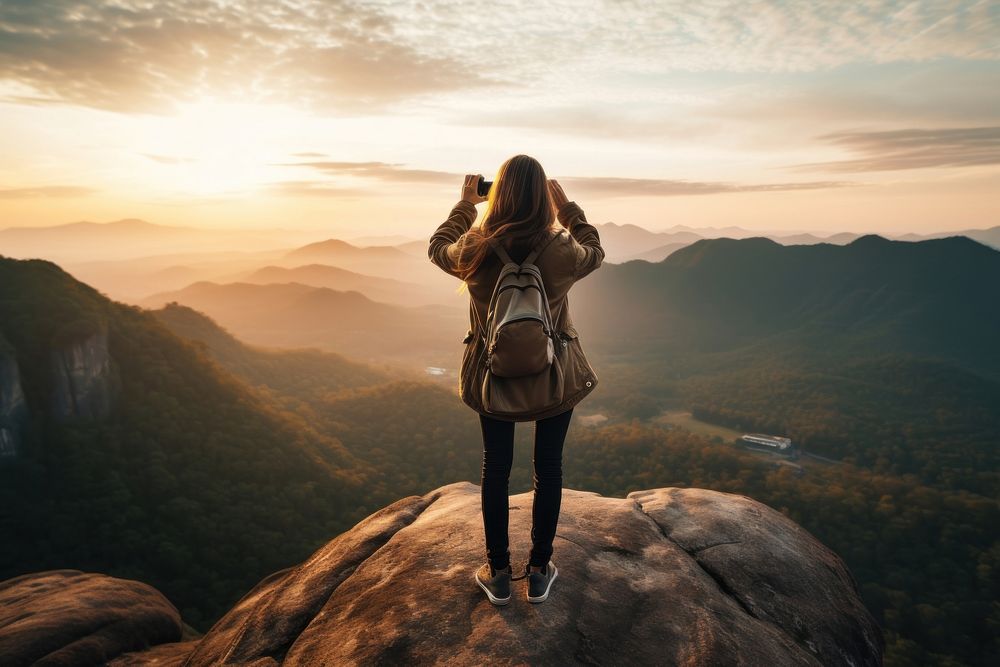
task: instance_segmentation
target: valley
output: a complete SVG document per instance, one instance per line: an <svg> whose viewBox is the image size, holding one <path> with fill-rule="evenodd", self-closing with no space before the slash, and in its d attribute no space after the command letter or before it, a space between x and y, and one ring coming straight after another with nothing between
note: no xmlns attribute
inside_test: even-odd
<svg viewBox="0 0 1000 667"><path fill-rule="evenodd" d="M0 528L17 539L0 550L0 578L39 568L78 567L151 582L177 602L186 621L203 631L260 577L295 561L378 507L456 480L478 482L481 454L477 422L456 396L456 379L467 312L451 278L440 284L441 302L405 305L424 283L377 276L377 265L283 267L271 257L259 269L246 265L227 282L198 282L133 303L115 301L49 261L0 258L0 430L4 435L0 474ZM996 539L1000 410L999 317L978 305L1000 299L1000 252L965 239L900 242L864 237L841 245L785 246L760 238L696 240L659 261L612 262L574 288L571 299L581 340L603 381L569 429L564 484L609 495L662 486L701 487L750 495L788 515L842 555L857 578L866 604L886 629L890 653L917 653L929 664L945 664L953 656L975 665L990 648L994 572L1000 572ZM54 403L51 356L60 349L87 350L81 385ZM732 444L747 431L788 435L805 450L795 462ZM511 492L531 489L530 429L517 430ZM309 252L343 251L343 244L325 245ZM373 295L347 288L370 282ZM962 632L976 640L955 643Z"/></svg>

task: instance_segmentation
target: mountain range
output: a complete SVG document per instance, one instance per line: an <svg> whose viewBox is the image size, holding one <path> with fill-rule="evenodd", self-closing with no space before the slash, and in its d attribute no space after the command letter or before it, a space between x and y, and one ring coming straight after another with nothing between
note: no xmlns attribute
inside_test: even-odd
<svg viewBox="0 0 1000 667"><path fill-rule="evenodd" d="M374 235L347 240L326 237L319 230L273 229L245 230L213 229L155 224L134 217L106 223L81 222L39 227L10 227L0 230L0 251L9 256L25 258L36 257L71 263L100 260L127 259L175 253L202 253L209 249L248 252L267 250L284 253L298 263L336 263L341 260L378 259L389 261L402 258L397 252L418 258L426 252L426 238L422 235ZM656 232L634 224L595 223L607 249L607 261L617 263L640 257L654 262L667 256L668 248L659 257L653 249L690 243L703 238L742 238L765 236L785 245L825 243L846 244L865 234L843 232L825 235L809 232L774 231L764 232L735 227L698 227L678 224ZM1000 226L990 228L921 234L911 233L890 237L899 240L913 241L954 236L965 236L1000 249Z"/></svg>
<svg viewBox="0 0 1000 667"><path fill-rule="evenodd" d="M375 301L356 290L337 290L294 282L259 284L198 282L178 291L154 295L140 302L146 308L158 308L170 302L177 302L206 313L246 341L262 345L293 347L313 347L340 352L353 358L375 362L389 359L426 360L429 354L448 354L464 334L467 326L467 314L458 308L439 305L405 306Z"/></svg>
<svg viewBox="0 0 1000 667"><path fill-rule="evenodd" d="M784 246L764 238L696 240L658 262L609 263L572 288L573 317L602 383L578 414L602 413L609 418L596 427L575 419L569 437L577 454L567 460L566 485L606 493L668 485L723 489L764 499L845 555L868 607L887 628L890 648L925 664L981 664L995 641L996 497L1000 482L1000 368L996 350L999 252L962 237L908 243L868 235L847 244ZM78 568L152 582L178 604L186 620L204 630L263 576L290 566L379 507L448 482L479 479L479 425L446 382L416 381L420 368L374 367L335 348L366 339L374 359L387 359L382 337L439 346L444 358L459 358L466 321L462 306L407 310L353 292L293 283L200 284L189 294L243 326L310 335L333 351L263 349L206 312L167 302L153 311L112 301L50 261L0 259L0 534L0 579L39 569ZM802 451L838 460L793 468L743 454L730 442L646 419L667 410L690 410L693 421L790 436ZM530 429L519 429L511 487L530 489Z"/></svg>
<svg viewBox="0 0 1000 667"><path fill-rule="evenodd" d="M262 229L258 230L222 229L157 224L135 218L126 218L117 221L102 223L83 221L51 226L33 227L11 227L0 230L0 254L22 258L44 258L63 263L99 260L134 259L145 256L175 253L199 253L208 250L225 250L238 249L245 252L269 250L314 240L320 233L290 229Z"/></svg>
<svg viewBox="0 0 1000 667"><path fill-rule="evenodd" d="M691 411L697 419L738 429L791 436L801 447L828 457L917 476L924 483L992 495L1000 482L1000 347L1000 266L1000 252L961 236L910 243L866 235L846 245L783 246L765 238L701 240L656 263L635 261L605 266L573 287L573 309L581 344L591 355L606 386L598 395L608 412L655 416L671 405Z"/></svg>
<svg viewBox="0 0 1000 667"><path fill-rule="evenodd" d="M786 352L790 344L853 353L907 352L915 355L950 359L973 371L1000 376L1000 309L986 305L1000 303L1000 252L963 236L916 242L891 241L869 234L843 246L828 244L784 246L766 238L699 240L658 263L636 262L604 266L594 278L582 281L574 294L582 329L611 346L622 339L653 345L674 342L702 352L716 352L766 343Z"/></svg>

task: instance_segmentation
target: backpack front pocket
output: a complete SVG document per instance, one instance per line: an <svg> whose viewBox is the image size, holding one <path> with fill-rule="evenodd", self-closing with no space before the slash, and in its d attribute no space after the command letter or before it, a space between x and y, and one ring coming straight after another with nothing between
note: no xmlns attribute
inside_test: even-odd
<svg viewBox="0 0 1000 667"><path fill-rule="evenodd" d="M496 331L496 338L489 348L489 366L492 373L499 377L513 378L541 373L551 365L555 352L555 346L543 323L539 319L527 318L505 324Z"/></svg>
<svg viewBox="0 0 1000 667"><path fill-rule="evenodd" d="M489 413L510 418L518 418L529 417L537 412L556 407L564 398L564 383L563 368L557 361L541 372L533 375L509 378L495 376L488 368L482 380L481 393L483 407Z"/></svg>

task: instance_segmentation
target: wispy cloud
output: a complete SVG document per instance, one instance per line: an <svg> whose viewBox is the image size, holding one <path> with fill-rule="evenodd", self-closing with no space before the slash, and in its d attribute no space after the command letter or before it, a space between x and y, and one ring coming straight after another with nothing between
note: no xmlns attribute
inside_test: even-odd
<svg viewBox="0 0 1000 667"><path fill-rule="evenodd" d="M301 197L347 197L370 196L370 192L355 188L340 187L332 184L318 181L297 180L299 181L282 181L271 184L266 188L269 193L276 196Z"/></svg>
<svg viewBox="0 0 1000 667"><path fill-rule="evenodd" d="M1000 164L1000 127L975 127L969 128L916 129L869 132L841 132L825 134L817 138L845 147L862 156L854 159L792 165L787 168L799 171L819 171L864 172L943 167L961 167Z"/></svg>
<svg viewBox="0 0 1000 667"><path fill-rule="evenodd" d="M1000 122L1000 62L977 62L946 60L932 63L897 63L890 65L859 65L804 77L769 77L753 82L735 95L721 98L717 104L696 109L697 115L725 126L740 122L761 125L777 120L786 127L790 123L801 127L852 126L877 123L881 126L911 127L984 126Z"/></svg>
<svg viewBox="0 0 1000 667"><path fill-rule="evenodd" d="M42 186L22 188L0 188L0 199L53 198L68 198L88 196L97 192L98 190L88 187L74 186L58 186Z"/></svg>
<svg viewBox="0 0 1000 667"><path fill-rule="evenodd" d="M651 139L691 138L714 135L724 123L717 119L698 117L697 113L681 114L679 105L653 104L642 107L632 104L585 106L581 105L566 105L510 110L491 110L473 114L455 114L448 119L452 123L471 126L490 126L535 129L550 133L585 137L647 141ZM699 111L705 108L703 104L698 106Z"/></svg>
<svg viewBox="0 0 1000 667"><path fill-rule="evenodd" d="M145 153L140 154L153 161L163 164L180 164L193 162L196 161L192 158L176 156L161 155Z"/></svg>
<svg viewBox="0 0 1000 667"><path fill-rule="evenodd" d="M639 196L675 196L728 193L837 188L859 185L859 183L836 181L825 181L755 184L744 184L720 182L708 182L656 179L636 179L605 177L573 177L559 179L560 183L564 183L575 191L579 189L589 194L608 197Z"/></svg>
<svg viewBox="0 0 1000 667"><path fill-rule="evenodd" d="M25 0L0 2L0 80L14 82L37 92L8 97L22 103L68 103L121 112L170 113L179 101L197 99L204 94L239 96L241 100L298 102L305 107L351 113L377 111L400 101L431 92L464 89L490 83L488 78L469 68L463 60L429 54L397 37L392 19L379 9L346 0L327 1L215 3L193 0L73 2L65 1L38 2Z"/></svg>
<svg viewBox="0 0 1000 667"><path fill-rule="evenodd" d="M26 104L67 103L125 112L168 113L180 101L197 99L205 94L235 96L244 101L276 101L334 113L374 113L429 94L468 91L486 86L517 95L564 92L621 82L649 86L648 96L656 93L657 77L678 72L814 72L852 63L928 62L944 58L1000 60L1000 7L990 0L914 1L902 7L894 0L834 3L724 0L702 3L674 0L653 3L623 0L588 3L585 12L573 1L485 3L472 7L463 0L439 0L423 3L388 3L381 0L306 0L209 2L201 0L96 0L92 2L8 0L0 4L0 81L17 83L22 89L6 98Z"/></svg>
<svg viewBox="0 0 1000 667"><path fill-rule="evenodd" d="M558 180L575 191L585 192L590 195L608 197L643 196L673 196L705 194L835 188L859 185L853 182L833 181L822 181L751 184L654 179L645 179L606 177L563 177ZM380 182L452 185L459 184L464 174L411 168L402 165L382 162L365 162L327 161L320 162L278 163L282 166L308 167L332 176L346 176L369 178Z"/></svg>
<svg viewBox="0 0 1000 667"><path fill-rule="evenodd" d="M374 161L366 162L332 161L309 161L290 163L275 163L275 166L307 167L331 175L345 175L356 177L370 178L385 182L404 183L419 183L452 184L462 175L439 171L411 168L398 164Z"/></svg>
<svg viewBox="0 0 1000 667"><path fill-rule="evenodd" d="M464 51L481 67L487 66L497 52L504 53L503 66L511 71L554 82L561 77L573 86L593 78L593 72L617 71L628 78L666 72L813 72L851 63L926 62L944 58L1000 59L1000 10L992 0L918 0L901 5L898 0L866 0L858 2L809 2L793 0L713 0L709 2L618 0L588 3L585 12L573 0L552 0L548 2L486 3L476 9L477 23L490 28L477 33L477 49L469 53L465 41L440 37L458 35L469 24L464 0L441 0L411 8L399 2L396 13L410 20L407 33L433 44L440 54L452 57Z"/></svg>

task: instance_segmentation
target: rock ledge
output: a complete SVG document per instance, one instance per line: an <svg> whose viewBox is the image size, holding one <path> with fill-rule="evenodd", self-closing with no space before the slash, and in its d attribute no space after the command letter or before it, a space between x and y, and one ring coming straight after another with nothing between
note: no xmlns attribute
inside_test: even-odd
<svg viewBox="0 0 1000 667"><path fill-rule="evenodd" d="M883 633L861 602L855 581L838 556L777 511L744 496L691 488L663 488L632 492L625 498L604 497L592 492L564 489L553 559L560 573L545 604L530 604L525 598L525 580L514 582L514 600L504 608L491 605L472 577L485 558L479 485L460 482L393 502L329 542L300 565L272 574L252 589L198 641L179 642L121 656L110 664L206 665L534 664L783 665L882 665ZM510 535L514 568L522 567L530 548L531 492L511 496Z"/></svg>

